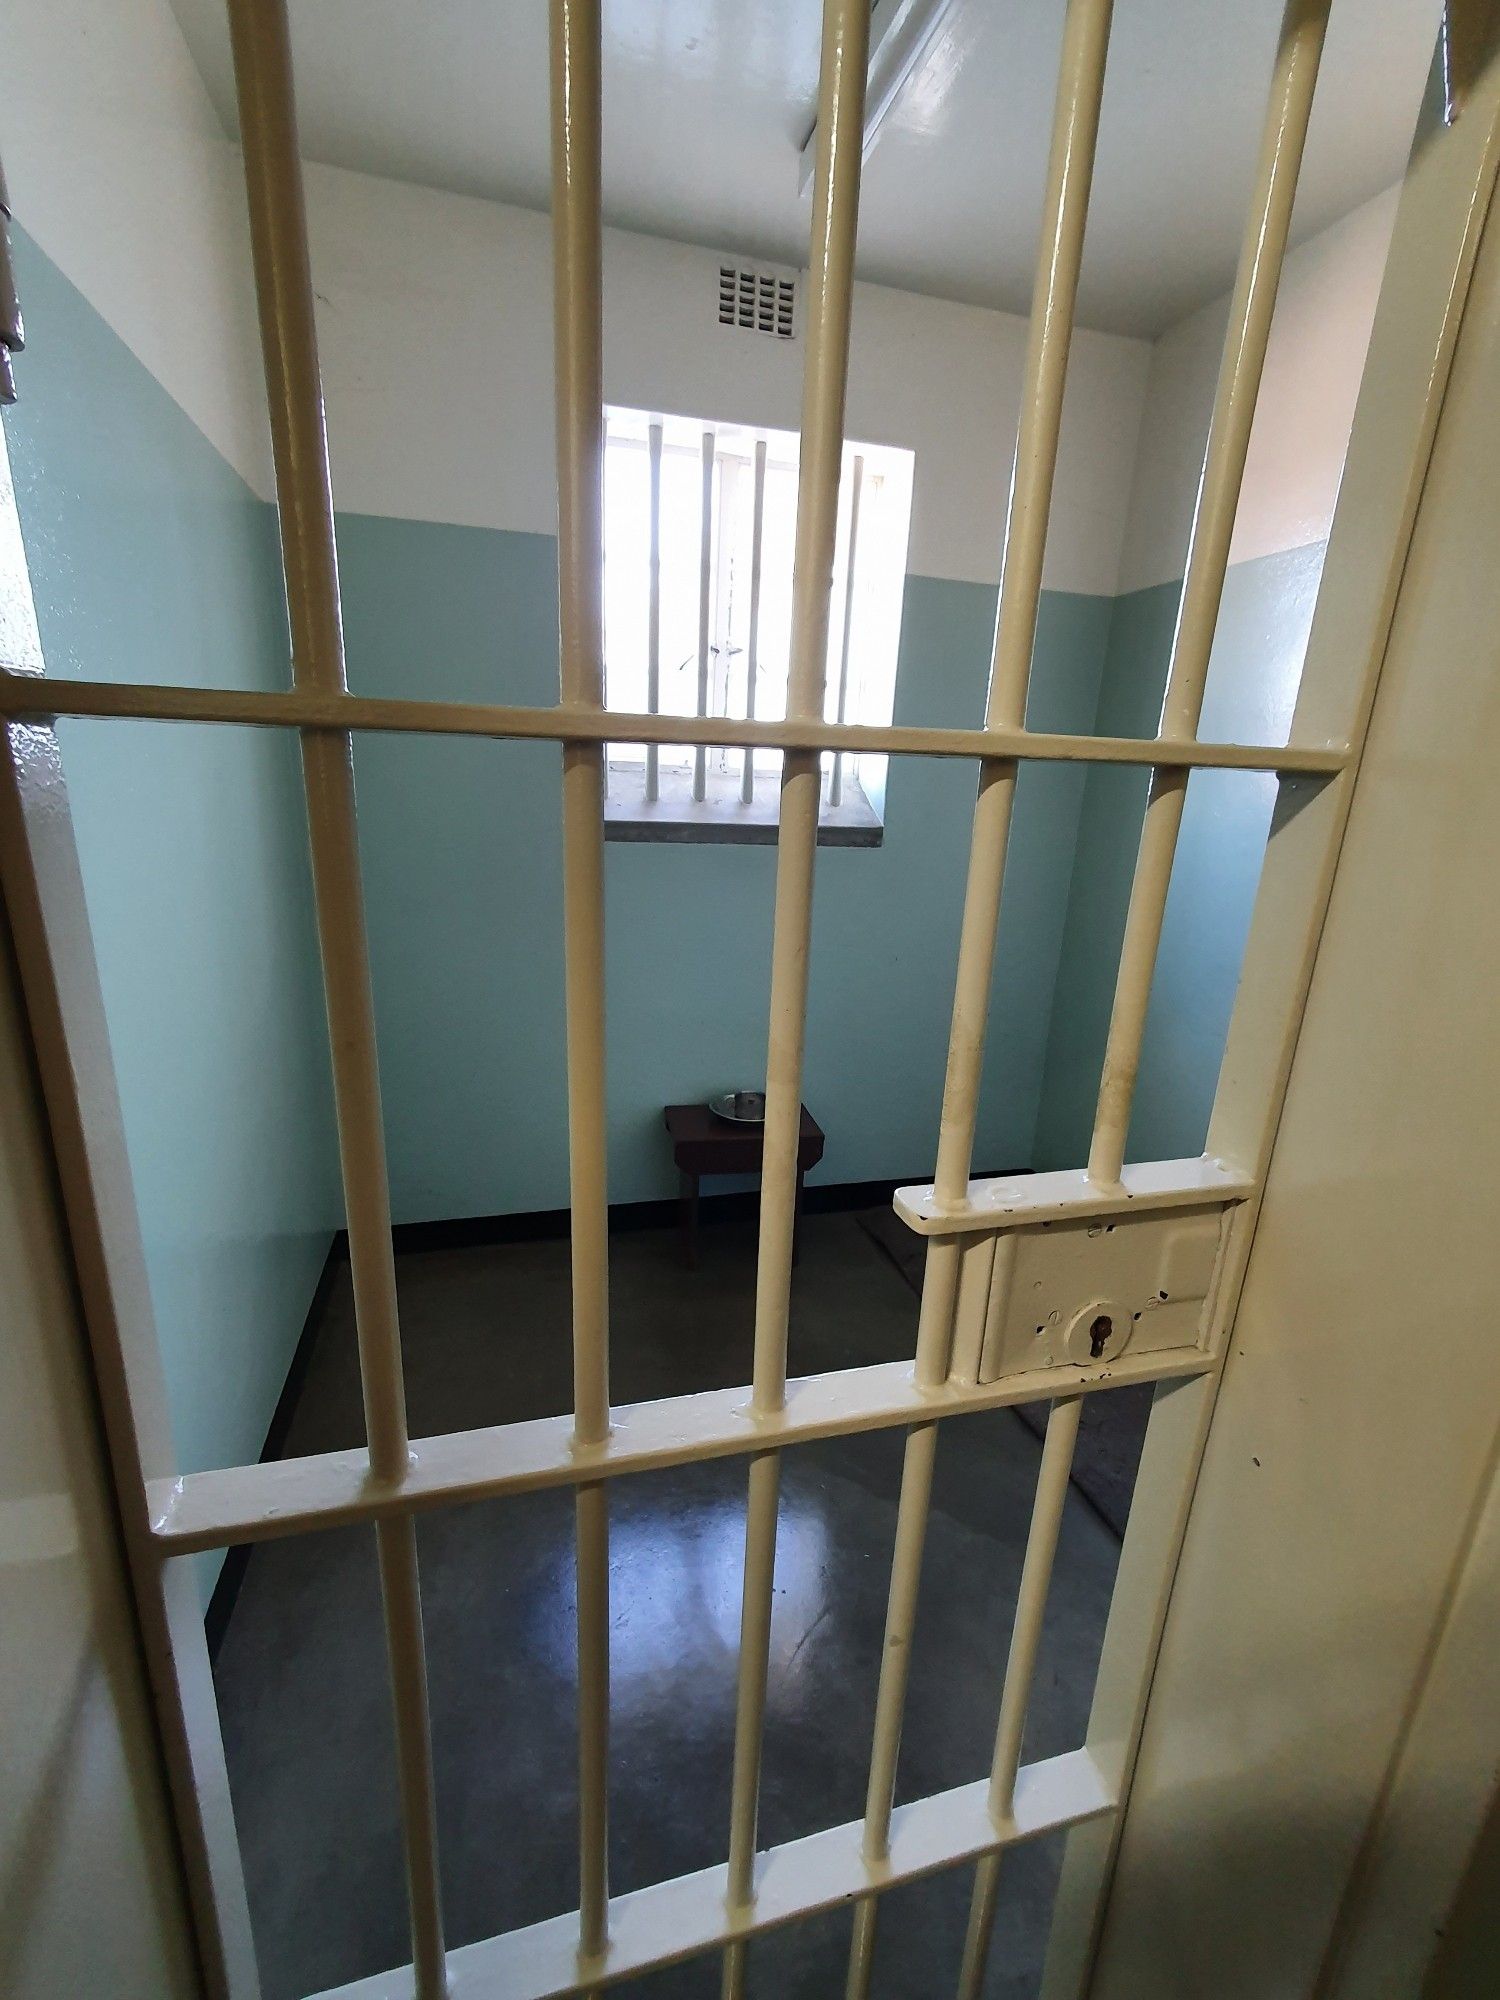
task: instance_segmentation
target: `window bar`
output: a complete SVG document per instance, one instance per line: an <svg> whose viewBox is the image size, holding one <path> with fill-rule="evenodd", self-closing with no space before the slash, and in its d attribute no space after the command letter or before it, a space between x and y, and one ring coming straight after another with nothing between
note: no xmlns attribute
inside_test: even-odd
<svg viewBox="0 0 1500 2000"><path fill-rule="evenodd" d="M811 254L809 331L804 370L787 715L805 718L823 715L832 570L837 528L869 32L869 0L824 0ZM784 754L780 793L751 1406L759 1416L773 1416L784 1407L814 869L821 794L820 756L815 750L791 750ZM756 1831L772 1607L780 1454L771 1449L752 1458L749 1476L726 1903L731 1910L753 1902ZM738 2000L744 1989L746 1947L738 1942L725 1950L724 2000Z"/></svg>
<svg viewBox="0 0 1500 2000"><path fill-rule="evenodd" d="M743 509L741 466L732 452L717 460L718 498L718 519L713 556L713 584L708 714L727 718L730 712L730 683L733 648L734 593L736 556L735 545ZM721 769L728 773L727 754L722 759Z"/></svg>
<svg viewBox="0 0 1500 2000"><path fill-rule="evenodd" d="M766 464L766 441L757 438L754 451L753 501L749 611L746 662L746 718L751 721L755 720L758 667L759 627ZM751 805L754 794L754 745L747 745L744 754L741 785L742 804Z"/></svg>
<svg viewBox="0 0 1500 2000"><path fill-rule="evenodd" d="M600 0L551 0L551 121L557 448L559 501L559 618L561 699L597 711L603 708L602 527L603 458ZM605 1081L603 829L599 743L570 741L563 748L564 908L574 1361L574 1439L578 1447L598 1444L609 1431L607 1136ZM608 1571L608 1506L604 1482L580 1484L575 1501L579 1683L580 1960L602 1954L607 1937Z"/></svg>
<svg viewBox="0 0 1500 2000"><path fill-rule="evenodd" d="M712 507L716 438L712 430L703 433L700 532L700 561L696 715L702 719L709 715L709 671L712 582ZM697 802L706 797L707 747L701 740L695 747L692 795Z"/></svg>
<svg viewBox="0 0 1500 2000"><path fill-rule="evenodd" d="M1162 710L1162 729L1191 739L1198 728L1238 502L1329 13L1329 0L1288 0L1281 28L1263 137L1200 480ZM1157 768L1151 782L1128 910L1087 1171L1100 1186L1117 1183L1123 1162L1149 999L1189 776L1186 768Z"/></svg>
<svg viewBox="0 0 1500 2000"><path fill-rule="evenodd" d="M338 692L346 686L332 506L292 79L290 40L284 0L228 0L232 39L296 686ZM351 739L347 732L306 728L301 737L316 910L325 990L371 1478L396 1483L406 1472L409 1455L374 1023L358 858ZM391 1520L376 1528L393 1699L398 1775L416 1989L422 2000L446 1991L431 1744L414 1526Z"/></svg>
<svg viewBox="0 0 1500 2000"><path fill-rule="evenodd" d="M1113 0L1070 0L1065 20L1040 242L1008 509L985 727L1020 728L1024 722L1067 369L1091 184ZM1014 759L986 759L980 766L934 1177L936 1199L952 1207L964 1203L970 1173L1005 865L1017 770ZM866 1854L875 1860L887 1852L900 1736L937 1439L936 1423L911 1428L903 1469L866 1807ZM935 1389L948 1374L962 1242L957 1234L935 1236L929 1244L919 1316L915 1370L918 1385ZM847 2000L866 2000L872 1969L877 1900L868 1896L856 1907Z"/></svg>
<svg viewBox="0 0 1500 2000"><path fill-rule="evenodd" d="M658 420L648 426L650 500L648 573L649 581L647 664L647 708L652 715L658 714L660 705L660 592L661 570L660 539L663 426ZM646 746L645 777L645 798L650 804L659 800L659 746L654 742Z"/></svg>
<svg viewBox="0 0 1500 2000"><path fill-rule="evenodd" d="M1075 1396L1054 1401L1049 1414L1002 1692L992 1766L989 1811L997 1826L1012 1820L1023 1733L1082 1410L1082 1398ZM958 1989L958 2000L980 2000L997 1902L1000 1862L998 1849L984 1857L978 1865Z"/></svg>
<svg viewBox="0 0 1500 2000"><path fill-rule="evenodd" d="M856 558L864 464L863 455L855 455L853 462L846 555L846 572L836 718L841 725L846 721L848 679L855 594ZM829 791L829 804L835 807L841 804L843 751L834 752Z"/></svg>

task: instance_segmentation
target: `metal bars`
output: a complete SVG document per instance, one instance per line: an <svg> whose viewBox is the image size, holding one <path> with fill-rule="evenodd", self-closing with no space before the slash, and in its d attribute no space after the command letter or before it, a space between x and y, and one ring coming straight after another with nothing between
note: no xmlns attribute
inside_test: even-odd
<svg viewBox="0 0 1500 2000"><path fill-rule="evenodd" d="M752 672L744 722L658 716L659 672L643 718L604 715L600 610L599 0L552 0L562 695L557 709L361 700L346 691L284 15L279 0L231 0L293 636L294 688L285 695L53 682L0 674L11 744L53 714L144 716L296 727L302 736L369 1429L369 1451L146 1483L150 1546L166 1575L182 1552L361 1518L375 1523L386 1601L412 1914L414 1966L361 1989L435 1995L445 1982L412 1519L417 1508L556 1483L574 1485L578 1508L580 1695L580 1911L455 1955L454 1965L522 1994L582 1992L683 1953L727 1944L726 1990L736 1992L751 1931L853 1897L859 1904L850 1991L867 1982L876 1895L896 1880L981 1855L962 1990L981 1978L1001 1847L1030 1832L1113 1816L1128 1781L1129 1748L1016 1769L1082 1393L1132 1379L1179 1383L1158 1401L1151 1453L1168 1427L1179 1433L1181 1479L1153 1504L1166 1525L1127 1544L1127 1577L1170 1561L1220 1358L1196 1348L979 1384L955 1378L951 1350L960 1241L1024 1205L967 1179L1016 762L1027 758L1151 766L1153 781L1091 1163L1097 1212L1122 1212L1139 1190L1121 1161L1139 1033L1189 769L1279 770L1324 895L1353 770L1336 734L1358 737L1365 709L1326 734L1316 704L1298 706L1315 739L1290 750L1199 743L1194 736L1327 5L1294 0L1286 15L1248 245L1236 289L1159 736L1151 742L1036 735L1022 725L1110 11L1107 0L1070 0L986 718L981 730L869 729L821 720L869 10L856 0L826 6L791 681L785 722L756 721ZM570 1139L574 1205L574 1419L407 1442L353 812L350 731L366 728L557 740L563 747ZM774 945L770 1087L753 1389L624 1411L612 1432L608 1393L600 802L606 736L703 748L707 734L729 746L785 754ZM785 1337L820 752L977 756L981 769L934 1191L902 1211L932 1238L915 1369L859 1369L787 1387ZM607 1478L732 1451L750 1458L740 1684L728 1866L620 1899L612 1938L605 1861L608 1687ZM910 1424L865 1821L778 1849L757 1867L754 1845L781 1448L791 1439ZM1054 1398L1003 1692L990 1783L892 1811L907 1646L913 1625L937 1428L944 1415L1042 1396ZM1215 1337L1243 1259L1265 1147L1247 1172L1193 1162L1234 1203ZM1301 987L1291 980L1279 1036L1265 1091L1279 1092ZM249 1994L254 1978L221 1949L208 1974L215 1992ZM1159 1591L1136 1623L1159 1629ZM174 1631L161 1641L174 1667L184 1642ZM47 951L23 931L23 958ZM114 1330L93 1333L107 1359Z"/></svg>
<svg viewBox="0 0 1500 2000"><path fill-rule="evenodd" d="M661 500L663 425L657 420L648 427L649 493L648 622L647 665L647 707L654 717L660 706L661 572ZM659 744L653 742L646 744L644 789L646 801L654 803L659 799Z"/></svg>
<svg viewBox="0 0 1500 2000"><path fill-rule="evenodd" d="M230 0L230 21L292 643L294 685L324 692L342 691L345 681L333 518L294 104L289 33L283 0ZM347 733L311 729L301 739L317 924L322 960L371 1475L376 1482L398 1479L406 1467L408 1444L375 1035L357 847L351 741ZM415 1981L420 2000L446 1992L435 1804L415 1535L410 1521L389 1520L375 1528L392 1688Z"/></svg>
<svg viewBox="0 0 1500 2000"><path fill-rule="evenodd" d="M759 637L766 474L766 441L761 438L756 440L754 454L751 559L746 664L746 720L752 722L755 718L759 664ZM752 804L754 793L754 746L747 744L743 760L741 790L742 804Z"/></svg>
<svg viewBox="0 0 1500 2000"><path fill-rule="evenodd" d="M1127 1384L1201 1374L1211 1364L1197 1346L1131 1355L1092 1367L1044 1368L979 1384L946 1383L931 1391L917 1388L909 1364L881 1363L795 1380L779 1413L756 1413L745 1386L617 1408L608 1438L589 1450L576 1447L571 1417L537 1419L414 1440L409 1473L399 1485L376 1485L369 1480L367 1455L359 1449L150 1480L151 1530L160 1549L173 1554L213 1549L510 1494L585 1483L870 1430Z"/></svg>
<svg viewBox="0 0 1500 2000"><path fill-rule="evenodd" d="M700 719L708 716L710 705L710 635L713 592L713 496L717 434L707 429L701 439L699 599L697 650L696 714ZM700 802L706 798L707 746L700 740L695 747L692 797Z"/></svg>
<svg viewBox="0 0 1500 2000"><path fill-rule="evenodd" d="M1050 1410L1004 1679L990 1782L989 1812L997 1827L1013 1822L1023 1732L1082 1409L1081 1399L1071 1396L1055 1402ZM958 1988L959 2000L979 2000L996 1909L1000 1861L998 1850L982 1859L977 1872Z"/></svg>
<svg viewBox="0 0 1500 2000"><path fill-rule="evenodd" d="M819 129L813 210L809 327L804 376L786 715L797 720L821 716L841 465L869 27L867 0L825 0L819 86ZM774 1416L784 1408L814 867L822 786L818 755L799 749L785 754L780 794L751 1405L757 1416ZM751 1903L778 1510L779 1456L769 1451L753 1459L748 1486L728 1892L733 1903ZM744 1953L737 1943L725 1954L724 1995L734 2000L743 1992Z"/></svg>
<svg viewBox="0 0 1500 2000"><path fill-rule="evenodd" d="M889 1860L876 1870L861 1857L859 1822L821 1830L762 1856L755 1905L735 1910L725 1898L726 1871L721 1865L622 1895L612 1907L610 1940L598 1982L605 1985L694 1954L742 1944L752 1935L846 1903L855 1895L888 1889L994 1850L1110 1815L1113 1802L1088 1752L1071 1752L1028 1767L1018 1777L1014 1823L998 1830L987 1811L987 1783L981 1780L899 1807L894 1817ZM450 1956L456 1992L481 2000L557 2000L591 1990L575 1961L576 1915L570 1914L456 1949ZM355 1981L318 2000L413 2000L408 1968Z"/></svg>
<svg viewBox="0 0 1500 2000"><path fill-rule="evenodd" d="M0 714L11 720L50 720L66 716L425 734L589 744L615 740L693 746L700 741L723 747L862 752L960 758L1246 770L1331 776L1344 769L1349 755L1344 742L1265 746L1183 740L1075 735L1015 728L840 724L813 717L742 719L608 711L568 701L552 707L389 698L307 689L279 693L160 684L48 680L0 668Z"/></svg>
<svg viewBox="0 0 1500 2000"><path fill-rule="evenodd" d="M1215 394L1162 710L1161 731L1193 736L1200 717L1234 523L1331 0L1288 0L1281 31L1247 228L1230 308L1229 328ZM1126 923L1098 1099L1088 1170L1102 1184L1117 1182L1124 1157L1151 986L1187 789L1187 771L1178 768L1153 774Z"/></svg>
<svg viewBox="0 0 1500 2000"><path fill-rule="evenodd" d="M1161 731L1194 735L1199 722L1236 512L1327 21L1329 0L1288 0L1272 79L1267 116L1210 425L1163 705ZM1153 772L1120 962L1088 1164L1089 1178L1102 1187L1119 1186L1146 1014L1189 774L1179 767ZM1004 1816L1018 1759L1026 1699L1079 1417L1077 1402L1054 1407L1049 1428L1001 1707L991 1810ZM997 1899L998 1858L988 1856L978 1869L958 1989L960 2000L975 2000L981 1987Z"/></svg>
<svg viewBox="0 0 1500 2000"><path fill-rule="evenodd" d="M603 711L602 524L603 464L600 0L551 0L551 102L557 446L559 505L559 630L562 698ZM563 748L563 852L574 1370L574 1439L580 1448L599 1444L609 1430L607 1136L604 981L603 748L570 742ZM608 1502L603 1484L580 1484L575 1500L579 1733L580 1959L597 1958L605 1947L608 1912L607 1843L609 1656Z"/></svg>
<svg viewBox="0 0 1500 2000"><path fill-rule="evenodd" d="M852 632L855 603L855 583L861 496L864 472L864 457L856 454L853 460L846 548L846 570L836 707L836 719L842 726L846 717ZM835 751L829 786L829 803L836 808L842 801L843 751Z"/></svg>
<svg viewBox="0 0 1500 2000"><path fill-rule="evenodd" d="M1065 27L1006 532L986 720L988 726L1020 727L1026 705L1067 366L1089 198L1111 15L1111 0L1070 0ZM935 1199L948 1206L963 1202L970 1169L1016 773L1014 760L982 764L975 810L935 1172ZM877 1858L887 1841L937 1438L936 1425L923 1425L909 1433L903 1470L866 1809L866 1852ZM955 1235L929 1242L917 1339L917 1382L935 1386L949 1371L962 1244ZM871 1897L857 1908L847 1984L848 2000L865 2000L870 1985L877 1904Z"/></svg>

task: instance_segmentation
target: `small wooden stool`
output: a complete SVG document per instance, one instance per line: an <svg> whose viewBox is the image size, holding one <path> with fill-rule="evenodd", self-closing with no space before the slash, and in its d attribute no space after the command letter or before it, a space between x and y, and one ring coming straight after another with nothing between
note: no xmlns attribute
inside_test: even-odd
<svg viewBox="0 0 1500 2000"><path fill-rule="evenodd" d="M664 1123L671 1139L681 1187L681 1224L684 1255L688 1268L696 1268L700 1180L706 1174L760 1173L763 1162L764 1127L737 1125L715 1116L704 1103L665 1106ZM822 1159L826 1135L803 1104L797 1160L796 1218L800 1226L804 1174Z"/></svg>

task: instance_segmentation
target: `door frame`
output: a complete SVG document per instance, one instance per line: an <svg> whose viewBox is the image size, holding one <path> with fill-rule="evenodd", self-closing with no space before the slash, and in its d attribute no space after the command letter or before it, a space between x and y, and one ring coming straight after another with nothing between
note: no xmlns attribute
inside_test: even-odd
<svg viewBox="0 0 1500 2000"><path fill-rule="evenodd" d="M1257 1192L1246 1205L1215 1374L1162 1387L1155 1398L1103 1653L1088 1737L1120 1785L1121 1813L1070 1834L1055 1913L1042 2000L1076 2000L1096 1994L1094 1977L1105 1923L1136 1935L1141 1958L1150 1963L1149 1914L1139 1902L1117 1906L1112 1895L1144 1727L1167 1734L1204 1724L1199 1697L1178 1682L1159 1687L1154 1680L1225 1370L1237 1344L1238 1312L1294 1058L1418 518L1431 527L1427 482L1500 166L1500 60L1494 56L1494 8L1450 8L1396 220L1324 565L1292 738L1335 740L1346 726L1352 753L1349 769L1303 804L1284 783L1261 881L1210 1130L1209 1151L1241 1159L1256 1127ZM1299 1465L1281 1453L1272 1477L1294 1487ZM1470 60L1457 76L1444 69L1451 48L1466 49Z"/></svg>

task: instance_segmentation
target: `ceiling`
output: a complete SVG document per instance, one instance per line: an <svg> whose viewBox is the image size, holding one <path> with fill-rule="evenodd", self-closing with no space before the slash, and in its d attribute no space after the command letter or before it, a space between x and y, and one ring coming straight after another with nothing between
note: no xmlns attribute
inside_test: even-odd
<svg viewBox="0 0 1500 2000"><path fill-rule="evenodd" d="M816 101L818 0L605 0L605 217L615 225L783 263L804 263L810 218L797 167ZM1080 305L1083 324L1151 336L1230 285L1282 0L1117 0ZM955 0L867 158L860 228L859 275L932 295L1024 311L1028 303L1064 0ZM310 159L542 209L548 200L547 0L291 0L301 130ZM1393 182L1401 173L1438 23L1438 0L1335 0L1294 228L1305 237ZM223 0L172 0L227 130L236 129Z"/></svg>

